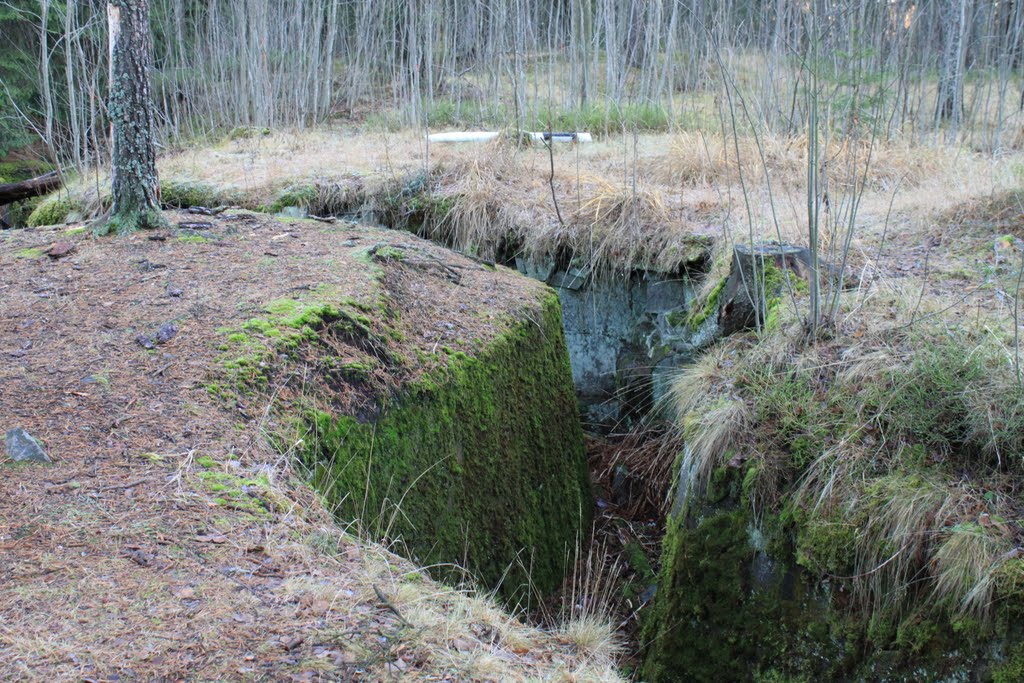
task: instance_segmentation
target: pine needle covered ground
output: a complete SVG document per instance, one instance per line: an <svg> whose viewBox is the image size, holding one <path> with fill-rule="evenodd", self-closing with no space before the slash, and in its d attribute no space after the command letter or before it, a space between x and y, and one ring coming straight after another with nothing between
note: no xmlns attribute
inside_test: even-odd
<svg viewBox="0 0 1024 683"><path fill-rule="evenodd" d="M416 287L416 296L395 303L410 324L389 350L415 360L392 382L404 382L430 365L412 351L442 344L470 353L521 316L531 315L538 285L508 272L494 271L403 233L377 231L348 223L284 222L241 211L207 217L169 212L174 228L116 239L93 239L79 226L4 232L0 238L0 352L0 422L6 430L19 425L42 440L55 465L0 468L0 678L7 680L492 680L620 680L612 667L613 645L565 632L546 632L526 625L480 594L439 584L409 562L337 525L318 496L302 483L293 461L268 443L279 431L277 405L302 398L293 391L237 393L225 400L231 371L256 381L274 355L240 358L236 333L255 318L274 314L269 302L329 293L354 305L372 301L374 283L364 259L367 248L403 250L437 266L438 273L411 275L413 268L383 257L375 265ZM451 286L449 271L459 273L460 287ZM360 400L345 389L338 400Z"/></svg>

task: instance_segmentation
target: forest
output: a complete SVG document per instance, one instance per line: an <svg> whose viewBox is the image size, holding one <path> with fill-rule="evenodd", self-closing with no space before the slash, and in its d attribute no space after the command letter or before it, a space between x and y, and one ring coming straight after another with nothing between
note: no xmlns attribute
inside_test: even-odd
<svg viewBox="0 0 1024 683"><path fill-rule="evenodd" d="M5 680L500 681L756 681L1024 681L1024 375L1020 353L1024 256L1024 2L992 0L0 0L0 551L0 677Z"/></svg>

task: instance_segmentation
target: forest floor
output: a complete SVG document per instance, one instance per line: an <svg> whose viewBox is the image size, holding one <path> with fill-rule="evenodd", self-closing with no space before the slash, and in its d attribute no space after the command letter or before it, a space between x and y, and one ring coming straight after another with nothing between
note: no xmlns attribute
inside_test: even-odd
<svg viewBox="0 0 1024 683"><path fill-rule="evenodd" d="M385 262L390 283L408 294L398 302L410 326L403 344L422 347L450 335L485 340L528 310L530 280L490 269L404 233L385 232L340 221L332 225L230 211L210 217L168 211L169 229L113 239L94 239L78 225L0 233L0 388L0 428L22 427L43 442L54 465L0 468L0 677L5 680L162 681L195 680L420 680L424 681L617 680L610 647L525 625L484 596L434 583L408 562L336 525L317 496L302 484L287 459L267 444L271 409L257 402L229 407L211 392L211 371L223 362L224 334L263 312L268 301L301 297L325 285L357 301L374 296L370 269L358 254L372 246L398 245L444 267L423 270ZM458 288L447 277L454 270L461 275Z"/></svg>

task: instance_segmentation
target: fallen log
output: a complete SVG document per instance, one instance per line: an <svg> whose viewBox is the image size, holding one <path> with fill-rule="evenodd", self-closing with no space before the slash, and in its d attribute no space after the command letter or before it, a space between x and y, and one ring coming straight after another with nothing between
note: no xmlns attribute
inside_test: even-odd
<svg viewBox="0 0 1024 683"><path fill-rule="evenodd" d="M52 171L43 175L19 182L0 184L0 206L8 204L28 198L48 193L60 187L61 181L58 171Z"/></svg>

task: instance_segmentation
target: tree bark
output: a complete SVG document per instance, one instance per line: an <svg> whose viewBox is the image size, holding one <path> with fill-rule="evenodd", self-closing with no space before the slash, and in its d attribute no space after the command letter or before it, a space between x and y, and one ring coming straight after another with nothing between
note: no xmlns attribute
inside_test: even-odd
<svg viewBox="0 0 1024 683"><path fill-rule="evenodd" d="M159 209L159 190L153 138L155 126L149 79L152 44L149 26L149 0L110 0L107 5L110 49L110 88L109 111L111 121L113 145L112 164L112 215L103 232L125 233L140 228L158 227L166 223Z"/></svg>
<svg viewBox="0 0 1024 683"><path fill-rule="evenodd" d="M55 170L40 176L19 182L4 184L0 184L0 206L8 204L28 198L45 194L59 187L61 183L59 175Z"/></svg>
<svg viewBox="0 0 1024 683"><path fill-rule="evenodd" d="M940 17L942 24L943 40L944 40L936 115L936 123L944 122L948 123L947 138L950 143L955 142L962 116L963 106L964 66L968 0L945 0Z"/></svg>

